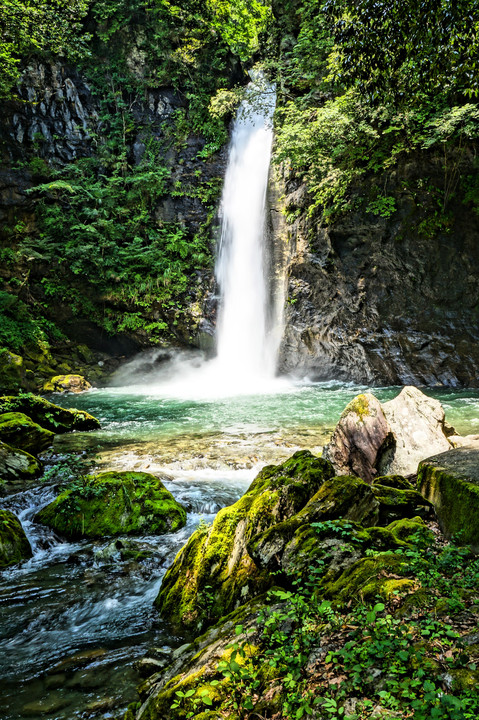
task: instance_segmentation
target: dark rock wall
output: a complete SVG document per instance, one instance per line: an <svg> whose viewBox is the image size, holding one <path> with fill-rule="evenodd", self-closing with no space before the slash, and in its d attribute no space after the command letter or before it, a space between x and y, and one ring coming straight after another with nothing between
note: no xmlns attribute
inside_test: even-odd
<svg viewBox="0 0 479 720"><path fill-rule="evenodd" d="M322 380L336 379L371 384L417 384L479 387L479 216L464 202L458 181L454 196L445 208L439 207L434 187L441 187L449 178L445 178L442 158L423 153L401 164L386 180L388 194L395 197L397 210L388 219L358 210L348 214L329 227L323 227L317 219L308 217L309 198L305 187L292 177L284 178L283 208L293 221L286 226L291 255L288 267L288 293L285 312L285 328L280 361L280 369ZM473 155L464 154L457 160L456 173L475 172ZM367 179L361 192L367 191Z"/></svg>

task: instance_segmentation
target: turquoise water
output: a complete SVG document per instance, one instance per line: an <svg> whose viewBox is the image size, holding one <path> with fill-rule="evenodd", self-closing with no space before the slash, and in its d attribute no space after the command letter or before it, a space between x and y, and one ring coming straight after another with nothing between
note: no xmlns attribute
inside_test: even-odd
<svg viewBox="0 0 479 720"><path fill-rule="evenodd" d="M65 434L56 438L54 453L85 449L100 468L148 470L161 476L167 487L188 511L188 524L181 532L161 537L144 537L122 540L145 554L145 561L122 559L109 539L68 543L34 522L35 512L56 496L56 487L42 484L1 501L20 517L34 549L33 559L0 575L0 675L3 681L0 708L2 720L37 717L46 720L69 720L90 717L100 720L121 717L128 703L137 699L135 688L141 680L136 662L152 648L180 645L185 639L172 637L171 631L158 617L153 606L165 570L202 518L211 522L217 510L238 500L263 464L281 461L302 447L319 453L347 403L366 387L333 383L313 384L278 381L259 394L205 399L202 386L176 384L175 393L163 393L164 386L153 376L136 385L93 390L77 396L52 395L53 402L83 409L98 417L103 427L98 432ZM442 389L426 391L443 403L448 421L462 434L479 433L479 391L454 391ZM381 388L372 390L382 402L393 398L401 388Z"/></svg>

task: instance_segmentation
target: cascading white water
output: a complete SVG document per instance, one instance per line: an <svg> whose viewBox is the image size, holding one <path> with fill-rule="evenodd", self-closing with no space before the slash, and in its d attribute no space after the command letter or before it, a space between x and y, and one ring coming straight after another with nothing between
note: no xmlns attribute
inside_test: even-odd
<svg viewBox="0 0 479 720"><path fill-rule="evenodd" d="M280 340L283 297L276 287L276 297L271 301L265 227L265 204L273 136L273 116L276 100L275 89L258 72L248 87L235 119L221 204L222 225L216 272L220 295L216 336L217 356L206 362L191 354L181 354L148 375L148 380L140 378L141 359L125 366L118 377L117 384L130 386L131 391L162 396L212 400L221 397L243 394L275 393L289 387L289 382L275 378L276 360ZM152 355L150 365L156 361Z"/></svg>
<svg viewBox="0 0 479 720"><path fill-rule="evenodd" d="M221 296L217 328L217 352L216 369L220 377L229 378L242 385L274 377L278 337L269 326L269 293L267 279L265 236L265 203L273 135L272 119L275 105L274 87L267 84L260 76L246 89L246 95L238 111L233 131L222 199L222 232L216 270Z"/></svg>

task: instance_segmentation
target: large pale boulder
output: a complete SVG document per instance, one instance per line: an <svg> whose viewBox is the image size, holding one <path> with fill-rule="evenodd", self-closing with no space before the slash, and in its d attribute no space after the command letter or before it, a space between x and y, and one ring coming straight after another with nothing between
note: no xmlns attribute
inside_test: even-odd
<svg viewBox="0 0 479 720"><path fill-rule="evenodd" d="M452 446L446 434L445 415L444 409L439 401L427 396L418 389L407 385L396 398L383 404L382 408L390 430L395 438L395 446L393 454L380 459L379 466L381 473L406 475L415 473L420 461L429 456L450 450Z"/></svg>
<svg viewBox="0 0 479 720"><path fill-rule="evenodd" d="M347 405L340 418L330 442L323 450L323 456L332 463L337 473L341 475L355 475L370 482L378 472L378 466L384 455L393 444L393 438L380 402L369 392L356 397Z"/></svg>
<svg viewBox="0 0 479 720"><path fill-rule="evenodd" d="M337 473L341 475L355 474L370 483L376 476L386 474L409 475L416 473L419 462L429 455L446 451L454 447L447 434L454 432L445 422L445 413L439 401L429 397L416 388L407 386L391 401L382 404L370 393L362 394L353 399L344 410L330 441L324 448L323 455L332 462Z"/></svg>
<svg viewBox="0 0 479 720"><path fill-rule="evenodd" d="M455 449L429 458L420 463L418 474L418 483L422 493L433 503L442 530L448 538L459 534L460 541L471 545L475 551L479 552L479 441L472 445Z"/></svg>

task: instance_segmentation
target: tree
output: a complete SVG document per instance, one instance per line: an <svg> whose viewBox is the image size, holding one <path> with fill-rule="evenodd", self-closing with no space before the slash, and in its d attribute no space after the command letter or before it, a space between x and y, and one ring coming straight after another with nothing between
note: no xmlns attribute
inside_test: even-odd
<svg viewBox="0 0 479 720"><path fill-rule="evenodd" d="M83 31L82 20L88 9L89 0L2 0L0 11L0 99L12 98L12 93L19 76L21 60L33 55L49 53L67 56L74 59L86 53L88 37Z"/></svg>
<svg viewBox="0 0 479 720"><path fill-rule="evenodd" d="M333 66L336 77L347 86L353 85L372 102L391 101L396 105L422 97L476 97L479 93L479 0L325 0L323 9L331 23L336 46L336 54Z"/></svg>

